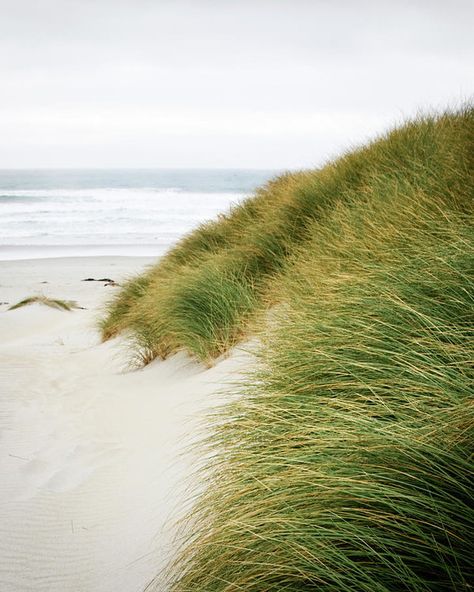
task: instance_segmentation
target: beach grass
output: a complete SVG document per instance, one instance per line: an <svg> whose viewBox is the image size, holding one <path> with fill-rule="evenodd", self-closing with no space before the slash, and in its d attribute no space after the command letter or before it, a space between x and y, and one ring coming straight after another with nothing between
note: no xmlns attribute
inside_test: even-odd
<svg viewBox="0 0 474 592"><path fill-rule="evenodd" d="M416 192L420 195L431 195L434 202L455 200L456 184L460 182L458 165L455 161L456 142L465 146L460 136L467 135L471 114L468 108L455 116L447 114L439 117L423 118L407 124L365 147L349 153L317 170L282 175L257 191L255 195L216 220L203 225L187 236L158 263L143 275L131 280L110 304L101 324L103 338L107 339L124 330L131 330L135 340L134 346L145 363L158 356L165 357L183 348L206 363L222 354L248 333L255 315L274 303L280 278L297 247L311 241L314 221L323 223L335 208L357 208L400 192ZM185 302L210 302L215 314L190 314ZM250 310L248 299L251 291L253 300ZM234 294L230 297L229 286L234 285Z"/></svg>
<svg viewBox="0 0 474 592"><path fill-rule="evenodd" d="M251 334L260 340L254 367L238 389L228 393L228 402L207 420L210 434L200 451L203 462L198 468L200 494L184 526L185 538L180 554L167 573L168 585L173 592L249 592L320 590L329 592L468 591L474 579L471 545L474 528L473 470L474 386L474 240L473 207L474 109L466 108L409 122L373 142L317 170L285 175L269 183L251 200L188 236L142 279L136 279L113 300L103 324L105 337L125 328L131 332L143 362L183 349L208 363Z"/></svg>
<svg viewBox="0 0 474 592"><path fill-rule="evenodd" d="M76 302L68 300L54 299L47 297L43 295L38 295L29 297L28 297L11 306L10 306L8 310L12 310L16 309L33 304L40 304L61 310L70 311L78 307Z"/></svg>
<svg viewBox="0 0 474 592"><path fill-rule="evenodd" d="M394 247L400 236L361 260L363 245L333 244L334 254L344 259L344 270L328 254L319 267L302 259L285 279L286 305L273 314L273 329L262 334L258 370L215 419L206 454L213 460L205 470L207 489L190 518L191 536L172 573L173 590L251 591L324 589L333 591L468 590L474 574L470 543L474 526L472 483L474 354L474 235L462 219L450 218L449 230L433 222L431 239L423 229L414 230L409 215L400 217L410 234L410 243ZM329 237L321 234L312 246Z"/></svg>

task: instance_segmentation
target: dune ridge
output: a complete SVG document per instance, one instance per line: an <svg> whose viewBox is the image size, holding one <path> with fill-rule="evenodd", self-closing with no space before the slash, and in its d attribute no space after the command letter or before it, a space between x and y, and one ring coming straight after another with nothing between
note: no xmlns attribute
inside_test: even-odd
<svg viewBox="0 0 474 592"><path fill-rule="evenodd" d="M472 220L474 133L474 109L469 106L456 111L415 119L318 170L287 174L270 182L242 205L189 235L156 266L129 282L112 302L102 324L104 340L126 329L133 335L135 351L142 364L184 350L209 365L246 336L257 335L261 343L258 365L231 402L209 419L213 432L203 449L211 459L202 475L204 492L188 517L188 540L167 572L172 591L292 591L314 589L338 592L371 592L468 590L474 576L470 548L474 519L472 492L472 408L474 321L474 241Z"/></svg>

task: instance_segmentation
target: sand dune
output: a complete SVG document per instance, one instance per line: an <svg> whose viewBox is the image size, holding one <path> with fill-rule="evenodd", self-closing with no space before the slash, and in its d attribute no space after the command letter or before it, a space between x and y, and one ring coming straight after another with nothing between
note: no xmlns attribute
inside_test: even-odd
<svg viewBox="0 0 474 592"><path fill-rule="evenodd" d="M34 591L141 591L172 555L176 520L183 508L184 484L193 466L193 458L179 455L193 439L205 412L219 401L222 384L235 378L248 363L247 355L239 353L208 370L180 354L165 362L155 362L140 371L127 371L127 352L124 338L101 344L94 323L101 305L113 289L98 282L80 282L86 277L111 277L118 281L131 272L140 271L150 260L141 258L89 258L4 262L0 263L0 301L12 303L32 294L42 293L57 298L73 299L88 309L63 312L37 304L9 312L5 303L0 308L0 587L3 592Z"/></svg>

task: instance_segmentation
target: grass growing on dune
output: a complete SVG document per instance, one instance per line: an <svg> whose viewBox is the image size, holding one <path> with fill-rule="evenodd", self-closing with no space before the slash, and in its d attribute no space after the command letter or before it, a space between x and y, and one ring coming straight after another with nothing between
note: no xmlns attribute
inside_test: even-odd
<svg viewBox="0 0 474 592"><path fill-rule="evenodd" d="M65 310L70 311L75 308L77 308L76 302L57 299L52 299L45 296L32 296L26 298L11 306L10 306L8 310L12 310L20 308L28 305L37 303L61 310Z"/></svg>
<svg viewBox="0 0 474 592"><path fill-rule="evenodd" d="M457 114L425 119L410 123L366 147L350 153L318 170L284 175L270 182L252 197L223 216L202 226L185 238L156 265L145 274L130 281L110 304L101 326L104 340L124 330L131 331L139 355L145 363L158 356L163 357L182 349L208 363L239 341L260 311L275 301L275 287L296 249L310 240L313 222L324 222L335 207L350 207L354 201L360 206L399 192L432 196L434 200L456 200L457 185L467 174L459 169L466 164L467 129L472 118L469 109ZM193 315L185 303L192 303ZM456 154L458 148L462 153L459 160Z"/></svg>
<svg viewBox="0 0 474 592"><path fill-rule="evenodd" d="M474 579L471 545L474 528L473 479L474 295L474 245L473 204L474 110L468 107L455 113L418 119L316 171L286 175L274 181L228 215L193 232L155 267L128 285L111 304L103 326L105 337L127 328L132 334L143 362L184 349L207 363L244 338L251 323L261 342L256 366L234 398L213 416L211 435L201 451L206 466L200 468L203 490L185 525L186 539L179 555L166 574L171 592L264 592L318 590L329 592L440 592L470 590ZM263 312L271 308L271 323Z"/></svg>
<svg viewBox="0 0 474 592"><path fill-rule="evenodd" d="M442 213L427 204L415 213L408 203L399 207L379 214L378 236L366 237L374 223L369 214L359 216L357 231L348 232L348 212L337 212L326 229L318 227L309 248L319 256L299 258L284 280L285 306L275 313L273 329L264 335L259 368L235 403L226 406L218 417L207 449L211 457L206 490L190 518L192 534L172 573L172 591L292 591L316 589L338 592L452 591L468 590L474 575L471 548L474 520L472 484L474 353L474 232L463 215ZM391 228L396 213L398 232Z"/></svg>
<svg viewBox="0 0 474 592"><path fill-rule="evenodd" d="M256 195L217 220L205 224L186 237L153 268L143 275L131 280L110 304L101 325L103 338L107 339L124 330L131 330L142 362L146 363L158 356L164 357L181 349L185 349L203 361L208 362L226 351L240 339L251 314L255 310L271 276L279 271L288 252L280 219L273 214L276 204L286 199L286 194L303 174L285 175L258 191Z"/></svg>

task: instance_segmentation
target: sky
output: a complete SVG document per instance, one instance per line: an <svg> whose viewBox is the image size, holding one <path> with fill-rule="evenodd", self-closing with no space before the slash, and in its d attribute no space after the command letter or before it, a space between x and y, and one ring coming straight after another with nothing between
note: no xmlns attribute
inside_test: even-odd
<svg viewBox="0 0 474 592"><path fill-rule="evenodd" d="M474 20L474 2L469 0L0 0L0 168L139 167L259 168L286 169L317 166L337 154L359 144L419 112L458 106L474 96L472 24Z"/></svg>

